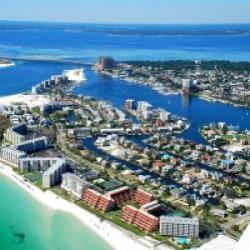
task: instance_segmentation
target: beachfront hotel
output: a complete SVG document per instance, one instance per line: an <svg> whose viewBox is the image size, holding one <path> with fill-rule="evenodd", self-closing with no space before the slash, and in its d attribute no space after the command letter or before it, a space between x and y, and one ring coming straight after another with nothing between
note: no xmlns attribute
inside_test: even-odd
<svg viewBox="0 0 250 250"><path fill-rule="evenodd" d="M122 220L139 228L147 233L149 233L159 228L159 218L141 209L138 209L132 206L128 205L126 205L123 209L121 217Z"/></svg>
<svg viewBox="0 0 250 250"><path fill-rule="evenodd" d="M134 193L133 196L133 200L141 206L142 206L149 203L154 200L154 199L153 195L141 189L137 189Z"/></svg>
<svg viewBox="0 0 250 250"><path fill-rule="evenodd" d="M132 193L130 188L126 186L118 189L116 189L107 193L106 192L106 196L110 197L110 199L113 199L117 205L121 205L131 200L132 200Z"/></svg>
<svg viewBox="0 0 250 250"><path fill-rule="evenodd" d="M44 137L39 137L31 140L25 141L21 143L16 145L16 149L24 152L28 154L36 152L41 151L47 150L49 147L49 141L47 137L43 136Z"/></svg>
<svg viewBox="0 0 250 250"><path fill-rule="evenodd" d="M160 234L168 236L179 237L198 238L199 232L199 223L198 218L185 218L179 217L173 216L175 217L167 216L161 216L160 219Z"/></svg>
<svg viewBox="0 0 250 250"><path fill-rule="evenodd" d="M87 189L83 191L83 195L82 198L85 203L89 206L103 212L107 212L114 208L115 204L115 201L111 198L96 191L92 189Z"/></svg>
<svg viewBox="0 0 250 250"><path fill-rule="evenodd" d="M11 129L7 129L4 135L4 139L8 142L11 142L9 143L16 145L14 144L18 144L24 142L26 139L25 135L23 135L15 131L14 128L9 128Z"/></svg>
<svg viewBox="0 0 250 250"><path fill-rule="evenodd" d="M42 180L42 184L44 188L49 188L57 184L61 181L62 174L66 172L67 168L66 160L65 159L57 158L56 160L55 158L55 163L43 173Z"/></svg>
<svg viewBox="0 0 250 250"><path fill-rule="evenodd" d="M90 187L90 184L82 178L72 173L66 173L62 175L62 182L61 187L68 192L75 196L75 197L80 199L82 195L82 194L86 189Z"/></svg>
<svg viewBox="0 0 250 250"><path fill-rule="evenodd" d="M0 150L0 160L6 163L12 165L10 166L18 167L20 159L27 156L27 154L25 152L21 151L15 149L15 147L1 147Z"/></svg>
<svg viewBox="0 0 250 250"><path fill-rule="evenodd" d="M127 186L121 188L114 190L105 194L102 194L92 189L86 189L83 193L82 200L89 206L105 213L113 209L117 205L121 205L128 202L133 200L140 205L144 205L139 209L129 205L125 205L122 210L121 219L122 220L137 227L147 233L149 233L159 228L159 218L151 214L149 212L158 209L160 205L157 200L152 201L154 199L152 195L142 190L138 190L134 192L134 198L133 193ZM147 201L151 201L151 202L147 203Z"/></svg>

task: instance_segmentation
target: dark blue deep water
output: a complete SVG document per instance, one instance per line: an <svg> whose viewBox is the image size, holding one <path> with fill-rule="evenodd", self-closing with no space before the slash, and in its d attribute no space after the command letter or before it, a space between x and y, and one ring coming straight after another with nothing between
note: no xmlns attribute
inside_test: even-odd
<svg viewBox="0 0 250 250"><path fill-rule="evenodd" d="M121 60L126 59L149 59L154 60L165 59L224 59L240 61L243 60L250 61L250 25L162 25L122 25L66 24L37 23L7 22L1 21L0 24L0 55L46 55L64 58L77 58L91 62L101 55L111 55L117 59Z"/></svg>
<svg viewBox="0 0 250 250"><path fill-rule="evenodd" d="M155 25L151 26L133 25L110 25L64 24L32 23L0 22L0 57L15 57L20 56L31 57L44 56L57 59L72 59L84 62L93 62L101 55L110 55L119 60L155 60L188 59L215 60L250 61L250 25L217 25L211 26L201 25L197 26L183 25ZM103 99L121 107L125 99L130 98L137 100L147 100L156 107L162 107L171 112L188 118L192 124L191 129L184 133L185 137L201 142L202 140L198 132L198 127L204 123L224 121L230 124L238 125L243 129L250 128L250 110L246 108L238 108L228 105L205 102L195 97L185 98L181 96L163 96L148 88L113 79L95 74L90 68L86 68L86 73L88 80L86 84L76 89L76 93L94 96L98 99ZM59 74L62 70L72 68L72 65L66 65L19 62L14 67L6 68L0 68L0 96L22 92L30 90L31 86L53 74Z"/></svg>

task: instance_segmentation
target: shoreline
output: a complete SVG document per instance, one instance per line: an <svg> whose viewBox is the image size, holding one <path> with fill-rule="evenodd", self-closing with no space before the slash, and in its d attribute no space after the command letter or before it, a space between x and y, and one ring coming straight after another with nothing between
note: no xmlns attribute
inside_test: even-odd
<svg viewBox="0 0 250 250"><path fill-rule="evenodd" d="M36 95L32 94L18 93L20 94L16 94L4 96L0 96L0 106L3 105L12 105L16 103L20 103L25 104L32 108L38 106L45 105L43 104L48 104L51 102L49 97L45 95Z"/></svg>
<svg viewBox="0 0 250 250"><path fill-rule="evenodd" d="M165 245L159 245L158 246L159 242L150 238L146 237L143 238L121 228L108 221L104 220L102 221L100 218L75 204L68 201L57 195L50 190L44 192L29 182L25 181L23 177L15 173L12 168L7 165L0 162L0 174L8 178L14 182L35 199L47 207L51 209L69 213L77 219L84 225L104 240L114 250L129 250L133 249L142 250L173 250L173 248L169 246ZM155 244L158 247L154 247Z"/></svg>
<svg viewBox="0 0 250 250"><path fill-rule="evenodd" d="M10 66L15 66L15 63L11 62L12 63L6 63L2 64L4 63L0 64L0 69L3 68L12 67Z"/></svg>

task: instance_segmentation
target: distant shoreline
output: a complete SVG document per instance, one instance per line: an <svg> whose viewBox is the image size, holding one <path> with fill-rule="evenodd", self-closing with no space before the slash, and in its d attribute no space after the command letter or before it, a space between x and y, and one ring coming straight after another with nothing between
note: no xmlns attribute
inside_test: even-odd
<svg viewBox="0 0 250 250"><path fill-rule="evenodd" d="M12 66L16 65L15 64L14 62L4 59L1 59L0 57L0 68L4 68Z"/></svg>

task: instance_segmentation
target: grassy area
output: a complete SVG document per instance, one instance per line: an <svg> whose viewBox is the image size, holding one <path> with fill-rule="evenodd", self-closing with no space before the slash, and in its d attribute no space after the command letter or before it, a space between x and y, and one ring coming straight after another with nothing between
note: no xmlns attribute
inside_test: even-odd
<svg viewBox="0 0 250 250"><path fill-rule="evenodd" d="M223 139L229 142L233 142L231 141L235 138L238 140L246 140L250 141L250 136L245 134L230 135L229 136L228 134L224 136Z"/></svg>

